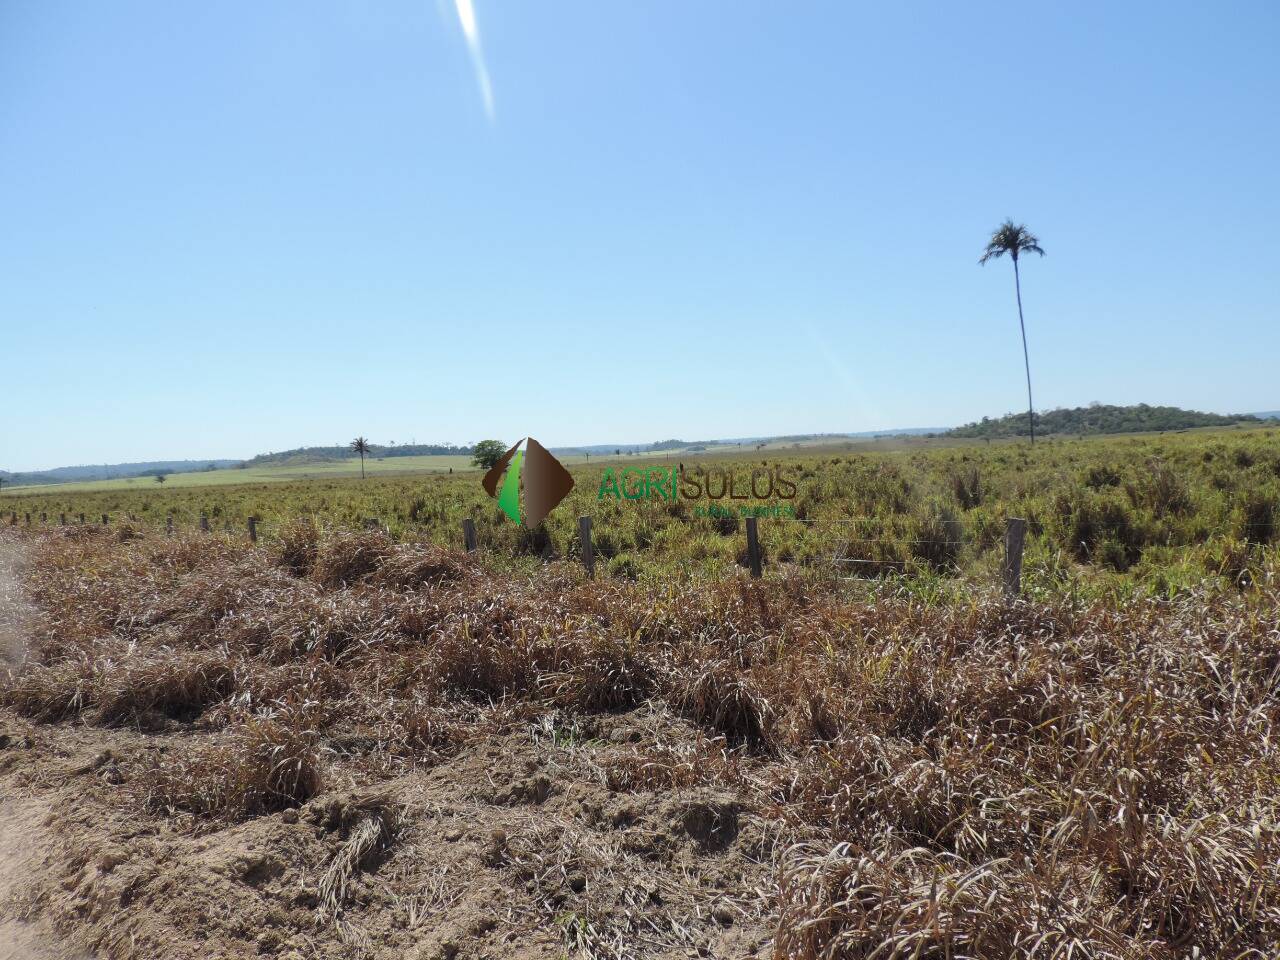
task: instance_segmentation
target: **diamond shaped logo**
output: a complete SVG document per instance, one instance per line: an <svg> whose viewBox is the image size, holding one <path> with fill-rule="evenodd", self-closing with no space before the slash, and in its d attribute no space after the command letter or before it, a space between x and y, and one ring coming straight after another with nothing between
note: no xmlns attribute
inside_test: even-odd
<svg viewBox="0 0 1280 960"><path fill-rule="evenodd" d="M500 509L511 519L528 527L535 527L567 496L574 486L574 479L558 460L544 447L530 436L518 442L507 451L483 477L482 484L488 495L497 499ZM521 495L523 491L523 515L521 509Z"/></svg>

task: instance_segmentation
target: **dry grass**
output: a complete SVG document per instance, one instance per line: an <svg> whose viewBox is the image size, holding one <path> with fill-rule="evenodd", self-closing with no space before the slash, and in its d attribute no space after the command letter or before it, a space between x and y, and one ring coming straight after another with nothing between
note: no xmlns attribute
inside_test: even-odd
<svg viewBox="0 0 1280 960"><path fill-rule="evenodd" d="M778 958L894 957L1225 958L1274 956L1280 936L1280 762L1274 743L1280 711L1280 579L1272 561L1254 562L1250 590L1208 589L1178 599L1007 604L994 595L935 605L884 584L870 599L854 600L797 580L652 589L625 583L587 583L556 563L537 581L479 571L475 559L365 533L317 539L312 562L304 544L289 556L223 542L117 538L72 531L30 537L32 594L39 608L32 667L6 684L4 700L35 720L134 723L156 716L216 730L217 743L160 760L140 778L150 810L235 819L305 803L322 788L320 749L386 762L432 762L483 736L480 716L579 716L633 710L696 726L693 738L654 739L593 749L600 778L614 790L655 792L712 787L733 791L785 841L761 908L776 911ZM604 871L615 852L591 847L588 839L532 834L507 848L500 862L539 891L566 871ZM349 879L386 840L388 823L372 815L355 824L327 879L327 903L338 912ZM566 947L612 956L635 930L612 921L606 901L564 925Z"/></svg>
<svg viewBox="0 0 1280 960"><path fill-rule="evenodd" d="M197 750L164 760L144 773L142 782L146 790L145 805L154 811L183 812L230 819L241 819L299 806L320 792L323 780L313 735L290 725L269 719L250 719L232 743Z"/></svg>
<svg viewBox="0 0 1280 960"><path fill-rule="evenodd" d="M322 917L334 921L340 920L343 908L348 899L353 880L360 871L369 866L376 856L385 852L394 839L398 817L396 810L387 798L375 795L360 798L356 802L345 806L340 826L343 836L343 843L322 875L318 888L319 910Z"/></svg>

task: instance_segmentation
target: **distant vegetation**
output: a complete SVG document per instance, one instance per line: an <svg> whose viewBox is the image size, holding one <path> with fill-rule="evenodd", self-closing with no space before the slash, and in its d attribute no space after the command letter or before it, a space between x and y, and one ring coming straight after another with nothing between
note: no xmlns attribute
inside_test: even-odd
<svg viewBox="0 0 1280 960"><path fill-rule="evenodd" d="M1093 435L1177 430L1204 427L1228 426L1240 423L1256 424L1261 421L1254 415L1218 415L1170 407L1140 404L1132 406L1096 405L1036 413L1034 419L1036 430L1039 434ZM1005 438L1029 435L1029 427L1027 415L1011 413L994 420L988 418L947 431L946 436L964 438Z"/></svg>
<svg viewBox="0 0 1280 960"><path fill-rule="evenodd" d="M473 453L472 465L481 469L488 470L495 466L502 458L506 451L506 445L501 441L488 439L479 442L475 447Z"/></svg>
<svg viewBox="0 0 1280 960"><path fill-rule="evenodd" d="M284 451L261 454L243 462L243 467L250 468L268 465L288 465L349 460L353 455L351 444L341 445L297 448ZM365 456L374 459L381 459L401 457L451 455L471 455L473 448L469 446L459 446L447 444L426 444L382 445L368 442Z"/></svg>
<svg viewBox="0 0 1280 960"><path fill-rule="evenodd" d="M733 456L685 457L686 472L725 469L744 479L763 463L784 469L796 482L795 519L766 519L759 524L766 569L804 571L825 581L835 576L890 577L905 573L918 587L997 583L1006 516L1026 517L1029 529L1024 581L1031 593L1089 592L1122 584L1166 596L1217 577L1232 585L1259 581L1280 543L1280 430L1252 428L1153 436L1063 440L1046 436L1043 445L963 443L890 452L749 451ZM716 501L728 515L698 515L711 501L617 501L597 497L605 470L594 462L572 465L576 488L537 530L515 526L495 509L473 473L333 478L264 482L202 486L152 483L100 491L53 488L37 493L0 493L0 508L24 515L112 516L112 524L162 529L170 513L181 530L195 528L202 513L218 528L243 533L247 516L260 517L259 533L269 540L288 522L302 517L342 528L359 528L375 517L393 538L422 538L457 546L463 517L473 518L482 548L502 561L537 568L545 558L576 556L578 517L593 516L596 560L609 578L666 581L722 577L745 562L744 527L736 508L760 503Z"/></svg>
<svg viewBox="0 0 1280 960"><path fill-rule="evenodd" d="M241 461L233 460L180 460L109 464L68 466L41 471L23 472L11 472L0 470L0 476L6 485L33 485L105 480L220 469L237 465Z"/></svg>

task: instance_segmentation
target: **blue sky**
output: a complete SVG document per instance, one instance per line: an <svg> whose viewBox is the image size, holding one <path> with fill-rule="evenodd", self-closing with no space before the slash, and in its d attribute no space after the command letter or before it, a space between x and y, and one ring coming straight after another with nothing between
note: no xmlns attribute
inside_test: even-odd
<svg viewBox="0 0 1280 960"><path fill-rule="evenodd" d="M351 438L458 442L534 435L548 445L945 425L1019 409L1025 399L1011 271L1006 261L977 266L987 233L1006 215L1029 224L1049 255L1024 267L1024 295L1038 407L1147 401L1228 412L1280 408L1280 242L1279 7L1273 3L876 4L748 2L509 2L452 0L172 3L0 0L0 324L4 409L0 465L10 469L151 458L233 456Z"/></svg>

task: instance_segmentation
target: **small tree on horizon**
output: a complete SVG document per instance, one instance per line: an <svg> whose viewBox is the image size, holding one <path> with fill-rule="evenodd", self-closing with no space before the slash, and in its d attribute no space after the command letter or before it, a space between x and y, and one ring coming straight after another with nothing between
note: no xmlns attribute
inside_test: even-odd
<svg viewBox="0 0 1280 960"><path fill-rule="evenodd" d="M155 477L155 482L159 484L165 483L167 479L166 475L162 474L157 474Z"/></svg>
<svg viewBox="0 0 1280 960"><path fill-rule="evenodd" d="M370 447L366 438L358 437L350 443L350 449L360 456L362 481L365 477L365 468L364 463L365 457L370 451Z"/></svg>
<svg viewBox="0 0 1280 960"><path fill-rule="evenodd" d="M1038 238L1029 232L1024 225L1016 224L1010 219L1006 219L993 233L979 264L984 266L987 261L1008 254L1012 260L1015 274L1015 285L1024 357L1028 393L1030 442L1034 445L1034 418L1029 358L1020 292L1020 278L1018 264L1019 254L1023 252L1034 252L1043 257L1045 252L1040 248Z"/></svg>
<svg viewBox="0 0 1280 960"><path fill-rule="evenodd" d="M491 439L478 442L473 449L472 458L472 465L488 471L500 460L506 451L506 447L501 441Z"/></svg>

